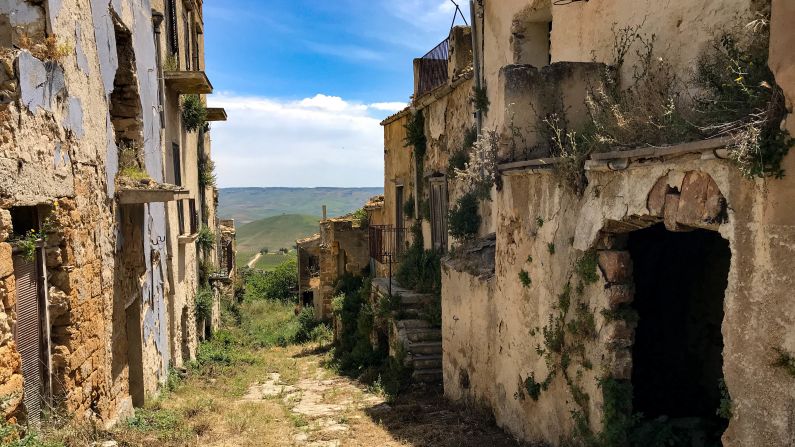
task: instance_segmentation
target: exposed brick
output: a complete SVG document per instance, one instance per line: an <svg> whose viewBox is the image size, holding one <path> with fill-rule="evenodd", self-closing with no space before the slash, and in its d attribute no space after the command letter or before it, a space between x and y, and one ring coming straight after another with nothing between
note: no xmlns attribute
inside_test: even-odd
<svg viewBox="0 0 795 447"><path fill-rule="evenodd" d="M605 250L599 252L598 260L599 266L607 282L612 283L624 283L631 282L633 272L631 255L628 251Z"/></svg>

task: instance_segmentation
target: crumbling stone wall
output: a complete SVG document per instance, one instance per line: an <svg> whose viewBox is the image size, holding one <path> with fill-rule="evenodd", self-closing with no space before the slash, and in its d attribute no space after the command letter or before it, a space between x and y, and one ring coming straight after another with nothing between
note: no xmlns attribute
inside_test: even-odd
<svg viewBox="0 0 795 447"><path fill-rule="evenodd" d="M498 219L495 278L486 280L448 266L443 271L443 329L445 352L445 389L447 396L484 402L494 410L498 423L525 439L556 442L572 435L574 427L570 412L578 409L571 390L559 374L537 400L514 398L531 372L539 383L548 373L548 364L536 349L545 342L536 328L545 328L566 285L575 281L574 267L586 251L600 249L598 280L582 290L582 299L595 320L596 338L585 343L585 357L594 364L591 370L572 360L571 377L580 374L579 388L590 397L584 411L590 414L592 429L599 432L602 415L602 395L598 385L601 374L627 380L632 360L614 346L631 346L632 335L619 323L607 320L601 312L633 298L621 288L632 268L604 236L622 233L657 222L711 228L730 241L732 260L725 297L724 340L724 373L735 411L724 439L724 445L785 445L793 439L793 427L787 422L793 403L792 377L772 365L776 346L791 349L793 317L785 298L793 280L787 273L786 261L795 255L786 242L795 237L793 226L767 225L759 207L770 199L761 181L749 183L725 162L693 159L660 163L619 172L590 172L588 189L581 200L555 187L555 179L548 174L523 173L504 177L504 189L494 197ZM669 198L662 211L655 193L657 181L678 187L682 195ZM727 220L719 224L709 206L726 198ZM526 270L533 283L524 287L518 273ZM464 387L461 375L468 377Z"/></svg>
<svg viewBox="0 0 795 447"><path fill-rule="evenodd" d="M16 321L15 310L15 304L16 294L11 245L6 242L11 230L11 216L7 210L0 210L0 298L2 298L2 309L0 309L0 412L5 419L14 422L22 413L23 381L20 357L13 339L14 326Z"/></svg>
<svg viewBox="0 0 795 447"><path fill-rule="evenodd" d="M795 219L787 203L794 193L791 179L744 179L731 163L716 159L711 149L646 160L636 159L612 166L618 171L588 170L588 185L581 197L571 192L544 166L502 173L500 187L492 190L492 215L480 234L497 233L494 276L468 270L460 259L447 259L443 271L443 308L444 378L446 396L487 405L493 410L498 424L526 440L557 444L573 437L578 431L576 415L585 415L588 430L599 433L605 420L604 395L599 383L603 379L628 380L633 369L634 326L606 316L634 299L631 259L621 238L628 233L660 222L673 232L697 227L715 232L728 242L731 256L721 329L723 337L723 373L732 405L732 416L722 440L728 446L792 444L795 440L793 378L775 365L776 350L795 351L792 307L786 300L793 281L788 266L795 255L791 242L795 236ZM523 96L518 104L509 93L525 95L533 85L511 91L503 87L506 70L535 70L541 67L516 66L516 19L552 20L551 62L609 63L614 46L610 22L619 27L641 24L639 17L648 17L640 32L656 35L660 54L684 73L718 30L744 24L764 2L729 0L706 5L672 0L662 12L655 1L578 2L558 7L547 1L484 2L485 44L484 71L491 107L483 126L510 136L508 105L527 108L532 101ZM582 314L566 313L565 325L585 316L593 317L594 331L582 340L566 367L545 351L545 331L560 313L561 296L570 296ZM792 72L785 29L792 12L783 2L773 2L770 64L778 82L791 100ZM598 276L577 291L579 262L590 256ZM522 108L520 126L532 126L532 110ZM795 155L791 151L782 164L790 172ZM622 83L632 79L630 73L618 73ZM553 368L558 372L544 384ZM781 126L792 127L789 117ZM503 137L501 150L510 143Z"/></svg>
<svg viewBox="0 0 795 447"><path fill-rule="evenodd" d="M132 409L127 382L112 370L113 305L114 301L114 250L117 240L115 181L118 164L118 149L110 116L110 97L118 64L111 16L131 32L141 110L153 110L156 104L157 82L149 5L114 0L113 4L83 0L35 2L13 0L0 6L0 23L10 23L12 28L0 25L0 89L0 208L37 205L41 210L50 209L51 228L46 237L46 251L52 331L53 387L57 403L77 418L93 418L109 424ZM148 303L142 310L142 324L151 376L150 392L164 379L168 361L163 287L165 247L160 241L166 233L163 206L154 204L145 206L143 249L146 261L141 301ZM141 114L146 171L153 180L162 180L160 138L154 114ZM2 326L0 334L9 355L3 357L6 367L0 378L0 389L15 395L18 384L13 343L8 342L10 333ZM13 282L5 275L1 298L9 309L13 303ZM29 40L25 50L12 50L7 43L21 44L23 35ZM16 410L8 406L6 416L12 416ZM48 45L44 38L50 38L56 45Z"/></svg>

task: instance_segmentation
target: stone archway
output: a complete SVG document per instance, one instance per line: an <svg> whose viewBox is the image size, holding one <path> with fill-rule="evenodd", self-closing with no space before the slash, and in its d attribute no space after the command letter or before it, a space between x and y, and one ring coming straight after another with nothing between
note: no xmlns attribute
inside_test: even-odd
<svg viewBox="0 0 795 447"><path fill-rule="evenodd" d="M688 446L693 439L719 444L728 422L716 415L720 406L723 375L723 342L722 331L724 294L727 286L731 255L728 242L717 232L719 225L727 220L727 203L714 180L699 170L683 173L671 172L660 178L649 193L647 207L650 214L607 223L600 233L597 244L599 266L606 281L607 309L603 339L608 351L608 376L633 386L632 413L645 415L639 422L640 429L658 433L666 429Z"/></svg>

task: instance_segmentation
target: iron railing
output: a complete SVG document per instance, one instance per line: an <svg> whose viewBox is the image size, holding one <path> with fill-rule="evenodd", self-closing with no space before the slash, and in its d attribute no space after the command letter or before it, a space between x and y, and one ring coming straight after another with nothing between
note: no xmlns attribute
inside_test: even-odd
<svg viewBox="0 0 795 447"><path fill-rule="evenodd" d="M416 97L419 97L447 83L448 79L449 38L443 41L438 45L417 61L418 79Z"/></svg>
<svg viewBox="0 0 795 447"><path fill-rule="evenodd" d="M375 260L383 264L386 263L398 261L405 251L405 243L406 229L401 227L395 227L391 225L371 225L369 228L369 241L370 257Z"/></svg>

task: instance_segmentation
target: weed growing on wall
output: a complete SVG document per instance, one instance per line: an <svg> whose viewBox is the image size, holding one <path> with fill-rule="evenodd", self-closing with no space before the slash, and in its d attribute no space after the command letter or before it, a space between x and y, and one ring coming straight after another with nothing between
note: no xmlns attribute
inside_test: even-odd
<svg viewBox="0 0 795 447"><path fill-rule="evenodd" d="M415 202L413 197L409 195L409 198L404 202L403 207L403 211L405 216L409 218L414 218L415 216Z"/></svg>
<svg viewBox="0 0 795 447"><path fill-rule="evenodd" d="M472 148L472 153L464 169L455 169L456 178L460 179L466 191L473 194L479 199L485 200L490 198L491 190L498 176L497 167L497 154L499 142L499 136L496 131L488 131L477 139Z"/></svg>
<svg viewBox="0 0 795 447"><path fill-rule="evenodd" d="M207 320L211 319L212 315L213 299L214 295L213 290L208 287L203 287L198 290L195 297L195 316L197 321Z"/></svg>
<svg viewBox="0 0 795 447"><path fill-rule="evenodd" d="M449 212L448 221L449 233L457 239L462 240L472 239L477 236L481 222L481 218L479 214L477 196L472 191L461 196Z"/></svg>
<svg viewBox="0 0 795 447"><path fill-rule="evenodd" d="M732 416L732 410L733 404L724 379L721 379L719 383L719 388L721 397L720 401L720 405L716 413L720 417L727 420L730 420Z"/></svg>
<svg viewBox="0 0 795 447"><path fill-rule="evenodd" d="M201 188L212 187L216 186L217 177L215 171L215 163L212 159L202 156L198 160L198 174L199 185Z"/></svg>
<svg viewBox="0 0 795 447"><path fill-rule="evenodd" d="M480 112L484 115L487 115L489 110L490 104L487 93L487 89L485 85L479 88L475 86L473 89L472 95L470 101L473 105L476 111Z"/></svg>
<svg viewBox="0 0 795 447"><path fill-rule="evenodd" d="M205 105L200 96L196 94L190 94L183 97L181 108L182 123L185 129L189 132L194 132L202 129L207 121L207 110Z"/></svg>
<svg viewBox="0 0 795 447"><path fill-rule="evenodd" d="M519 277L520 281L523 286L523 287L528 288L531 286L532 282L529 273L525 270L524 269L519 272Z"/></svg>
<svg viewBox="0 0 795 447"><path fill-rule="evenodd" d="M723 33L704 51L697 64L696 83L705 93L698 97L696 103L701 115L700 129L708 136L732 136L735 145L730 157L746 177L770 177L781 178L784 174L780 164L793 142L788 133L779 127L787 112L784 95L768 66L769 24L769 15L763 15L743 29Z"/></svg>
<svg viewBox="0 0 795 447"><path fill-rule="evenodd" d="M204 224L199 231L197 236L196 243L198 248L206 255L214 248L216 238L214 233Z"/></svg>
<svg viewBox="0 0 795 447"><path fill-rule="evenodd" d="M781 368L794 378L795 378L795 356L788 352L782 349L777 348L775 351L777 355L776 361L774 362L774 366Z"/></svg>

